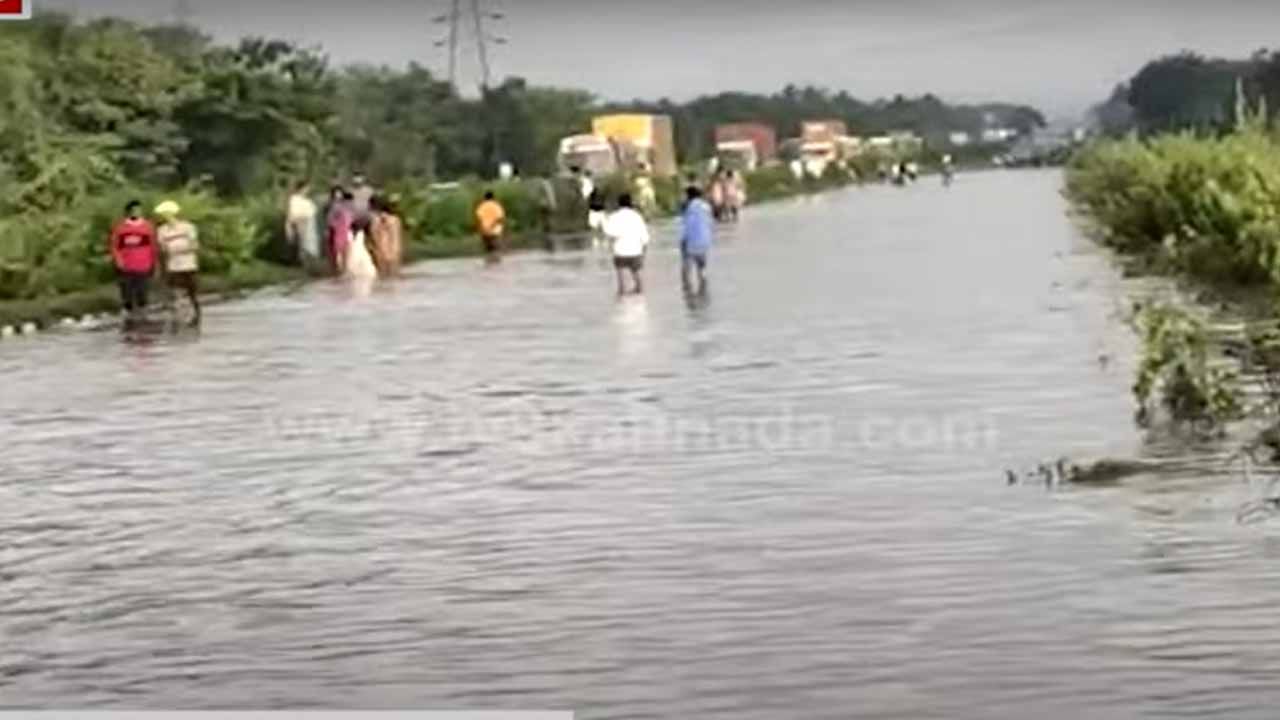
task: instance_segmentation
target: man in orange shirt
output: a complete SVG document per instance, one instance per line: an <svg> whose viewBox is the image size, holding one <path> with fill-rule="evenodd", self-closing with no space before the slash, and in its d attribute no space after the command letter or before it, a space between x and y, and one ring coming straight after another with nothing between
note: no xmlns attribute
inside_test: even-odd
<svg viewBox="0 0 1280 720"><path fill-rule="evenodd" d="M505 211L501 204L496 200L493 191L487 191L484 196L484 200L477 207L475 213L478 232L483 243L485 252L489 260L493 262L500 260L503 247L503 239L505 228Z"/></svg>

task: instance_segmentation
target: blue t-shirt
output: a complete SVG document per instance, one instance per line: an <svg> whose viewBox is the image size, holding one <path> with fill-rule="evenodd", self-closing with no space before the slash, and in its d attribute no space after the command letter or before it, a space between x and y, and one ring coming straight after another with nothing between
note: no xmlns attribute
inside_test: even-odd
<svg viewBox="0 0 1280 720"><path fill-rule="evenodd" d="M713 240L714 217L710 206L704 199L698 198L687 204L682 216L682 225L681 248L684 253L696 255L705 255L711 248Z"/></svg>

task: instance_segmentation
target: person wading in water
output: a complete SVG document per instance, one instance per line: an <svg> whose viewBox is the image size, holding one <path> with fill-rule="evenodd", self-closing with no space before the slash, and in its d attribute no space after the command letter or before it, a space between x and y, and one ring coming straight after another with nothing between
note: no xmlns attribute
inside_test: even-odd
<svg viewBox="0 0 1280 720"><path fill-rule="evenodd" d="M315 272L322 262L322 252L317 217L318 211L316 205L310 198L310 184L304 180L296 184L293 192L287 200L285 232L288 240L296 255L296 261L309 272Z"/></svg>
<svg viewBox="0 0 1280 720"><path fill-rule="evenodd" d="M196 328L201 324L202 313L198 295L198 257L199 245L197 229L192 223L179 218L181 210L177 203L170 200L161 203L154 212L164 221L157 230L158 242L164 258L165 277L172 292L184 292L192 308L193 318L189 325Z"/></svg>
<svg viewBox="0 0 1280 720"><path fill-rule="evenodd" d="M633 280L635 295L643 294L643 286L642 273L645 255L650 239L650 233L644 217L634 208L631 195L623 193L618 200L618 209L608 216L603 225L604 235L612 240L614 263L617 279L617 290L620 297L626 294L625 274L629 271Z"/></svg>
<svg viewBox="0 0 1280 720"><path fill-rule="evenodd" d="M125 206L125 217L113 229L110 240L110 251L117 274L122 304L126 314L125 325L127 329L144 318L148 302L149 283L157 262L156 234L152 224L142 217L142 204L135 199Z"/></svg>
<svg viewBox="0 0 1280 720"><path fill-rule="evenodd" d="M355 221L351 193L340 187L334 187L331 193L331 203L326 218L327 234L326 244L332 273L338 276L344 275L349 246L352 240L352 227Z"/></svg>
<svg viewBox="0 0 1280 720"><path fill-rule="evenodd" d="M713 212L709 204L703 199L701 190L691 186L687 191L687 198L684 211L681 216L681 238L682 280L685 291L700 296L705 294L707 289L706 272L708 255L712 246L714 221ZM694 275L697 281L696 292L694 288Z"/></svg>
<svg viewBox="0 0 1280 720"><path fill-rule="evenodd" d="M371 202L372 216L370 227L370 237L373 259L381 277L392 278L399 276L401 268L403 251L402 234L402 223L395 209L393 201L382 196L375 196Z"/></svg>
<svg viewBox="0 0 1280 720"><path fill-rule="evenodd" d="M493 191L487 191L484 195L483 201L478 205L475 211L477 230L483 244L487 262L492 263L500 262L504 248L504 242L506 215L503 207L496 199Z"/></svg>

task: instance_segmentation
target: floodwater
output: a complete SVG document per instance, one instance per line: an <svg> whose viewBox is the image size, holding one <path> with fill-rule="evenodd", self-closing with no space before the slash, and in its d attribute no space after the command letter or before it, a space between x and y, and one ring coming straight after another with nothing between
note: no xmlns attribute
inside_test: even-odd
<svg viewBox="0 0 1280 720"><path fill-rule="evenodd" d="M607 260L595 251L516 255L496 269L471 260L416 266L406 281L362 295L328 283L211 308L204 335L129 344L110 331L22 340L0 345L0 706L11 708L208 709L283 708L575 709L582 718L993 718L1274 717L1280 696L1280 547L1266 525L1235 521L1249 488L1213 466L1092 489L1005 485L1004 470L1055 459L1170 454L1134 429L1129 395L1136 345L1123 317L1133 291L1067 220L1054 171L961 175L956 185L852 190L757 208L720 239L708 299L685 302L669 226L649 260L649 296L616 302Z"/></svg>

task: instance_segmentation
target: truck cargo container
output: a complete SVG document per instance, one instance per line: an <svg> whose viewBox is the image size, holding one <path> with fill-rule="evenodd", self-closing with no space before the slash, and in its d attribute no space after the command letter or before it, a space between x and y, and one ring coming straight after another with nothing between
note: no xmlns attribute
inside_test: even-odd
<svg viewBox="0 0 1280 720"><path fill-rule="evenodd" d="M715 162L716 167L733 170L744 171L750 171L756 169L761 163L756 144L749 140L740 140L736 141L722 141L717 144Z"/></svg>
<svg viewBox="0 0 1280 720"><path fill-rule="evenodd" d="M608 139L592 134L583 134L567 137L561 140L558 158L558 163L561 171L566 172L574 168L584 171L596 176L606 176L618 171L620 163L618 149Z"/></svg>
<svg viewBox="0 0 1280 720"><path fill-rule="evenodd" d="M718 154L723 162L730 164L740 164L753 153L747 151L747 144L754 149L754 158L750 165L753 169L757 164L769 163L777 157L777 135L773 127L760 123L731 123L717 126L714 135Z"/></svg>
<svg viewBox="0 0 1280 720"><path fill-rule="evenodd" d="M592 134L634 149L639 163L643 163L653 175L663 177L673 177L679 173L675 149L672 119L664 115L632 114L615 114L595 117L592 123Z"/></svg>
<svg viewBox="0 0 1280 720"><path fill-rule="evenodd" d="M800 159L806 172L812 176L817 177L823 176L830 165L837 162L841 159L839 154L840 150L838 143L834 141L820 140L802 141L800 148Z"/></svg>

